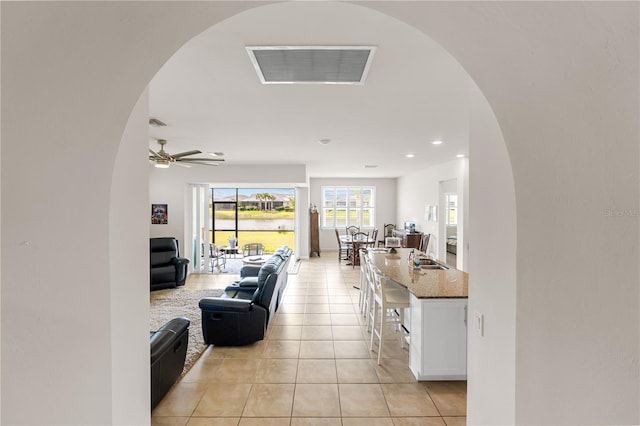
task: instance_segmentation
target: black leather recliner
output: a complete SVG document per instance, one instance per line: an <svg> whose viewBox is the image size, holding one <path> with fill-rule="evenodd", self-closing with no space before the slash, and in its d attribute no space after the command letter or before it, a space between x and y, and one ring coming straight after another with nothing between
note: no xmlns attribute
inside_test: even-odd
<svg viewBox="0 0 640 426"><path fill-rule="evenodd" d="M187 277L187 271L189 259L179 257L179 252L178 241L172 237L150 238L150 290L156 290L184 285Z"/></svg>
<svg viewBox="0 0 640 426"><path fill-rule="evenodd" d="M150 332L150 353L151 375L151 408L152 410L162 399L180 376L183 370L187 351L190 320L182 317L171 319L156 331Z"/></svg>
<svg viewBox="0 0 640 426"><path fill-rule="evenodd" d="M221 297L210 297L201 299L199 304L202 314L202 330L205 343L224 346L232 346L249 344L264 338L267 325L275 313L279 304L279 299L286 285L287 277L287 271L291 250L285 247L278 250L265 264L258 268L254 266L244 266L241 275L243 279L225 289L225 294Z"/></svg>

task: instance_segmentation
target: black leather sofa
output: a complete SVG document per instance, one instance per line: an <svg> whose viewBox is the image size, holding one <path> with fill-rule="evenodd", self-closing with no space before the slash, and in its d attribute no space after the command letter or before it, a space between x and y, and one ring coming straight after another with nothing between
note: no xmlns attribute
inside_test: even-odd
<svg viewBox="0 0 640 426"><path fill-rule="evenodd" d="M159 403L176 381L183 371L187 351L190 321L186 318L179 317L171 320L166 323L156 331L150 332L151 396L151 410Z"/></svg>
<svg viewBox="0 0 640 426"><path fill-rule="evenodd" d="M247 265L241 269L241 280L227 287L224 294L220 297L209 297L201 299L199 304L202 314L202 329L205 343L224 346L232 346L249 344L264 338L267 325L277 310L287 282L289 262L292 252L288 247L284 246L278 249L261 267Z"/></svg>
<svg viewBox="0 0 640 426"><path fill-rule="evenodd" d="M179 252L178 241L172 237L162 237L158 238L150 238L150 290L156 290L184 285L187 277L187 271L189 259L179 257Z"/></svg>

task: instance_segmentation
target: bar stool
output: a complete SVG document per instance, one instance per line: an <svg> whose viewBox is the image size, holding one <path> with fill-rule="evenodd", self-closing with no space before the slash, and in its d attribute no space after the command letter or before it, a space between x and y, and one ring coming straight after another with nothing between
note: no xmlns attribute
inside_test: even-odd
<svg viewBox="0 0 640 426"><path fill-rule="evenodd" d="M368 257L366 252L364 249L360 249L360 287L359 302L359 306L361 313L365 314L366 295L368 286L367 269Z"/></svg>
<svg viewBox="0 0 640 426"><path fill-rule="evenodd" d="M359 305L361 313L365 319L365 323L368 331L371 317L373 287L372 263L367 251L363 250L361 251L360 280L360 288Z"/></svg>
<svg viewBox="0 0 640 426"><path fill-rule="evenodd" d="M371 335L370 350L373 351L374 338L377 337L379 342L378 347L378 364L381 364L383 342L384 338L384 328L388 323L392 323L396 325L396 331L402 331L402 325L404 321L404 309L410 307L410 302L409 293L407 289L397 284L395 284L386 276L371 264L373 270L374 282L374 290L372 294L372 304L373 302L371 317L372 330ZM378 328L376 326L376 320L378 316L378 311L380 312ZM401 347L404 347L404 335L401 338Z"/></svg>

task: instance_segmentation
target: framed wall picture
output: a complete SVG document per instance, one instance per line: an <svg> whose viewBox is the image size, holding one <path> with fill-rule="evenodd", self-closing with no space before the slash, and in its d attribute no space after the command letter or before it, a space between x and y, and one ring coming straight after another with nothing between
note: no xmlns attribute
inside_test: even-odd
<svg viewBox="0 0 640 426"><path fill-rule="evenodd" d="M152 204L151 213L151 224L168 224L168 204Z"/></svg>
<svg viewBox="0 0 640 426"><path fill-rule="evenodd" d="M426 205L425 210L425 219L432 222L437 222L437 213L438 209L437 205Z"/></svg>

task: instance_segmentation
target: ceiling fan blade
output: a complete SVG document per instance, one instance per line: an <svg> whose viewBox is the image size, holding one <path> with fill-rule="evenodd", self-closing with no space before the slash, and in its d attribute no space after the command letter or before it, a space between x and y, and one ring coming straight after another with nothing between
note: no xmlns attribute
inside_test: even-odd
<svg viewBox="0 0 640 426"><path fill-rule="evenodd" d="M197 150L191 150L193 151L188 151L171 155L171 157L175 158L176 159L187 156L203 153L201 151Z"/></svg>
<svg viewBox="0 0 640 426"><path fill-rule="evenodd" d="M216 166L220 165L218 163L206 162L190 161L186 162L182 161L184 162L176 162L175 164L183 166L190 167L190 165L198 165L212 166Z"/></svg>
<svg viewBox="0 0 640 426"><path fill-rule="evenodd" d="M149 152L155 157L159 157L159 154L150 149L149 148Z"/></svg>
<svg viewBox="0 0 640 426"><path fill-rule="evenodd" d="M176 165L182 167L187 168L191 168L192 166L188 163L175 162Z"/></svg>
<svg viewBox="0 0 640 426"><path fill-rule="evenodd" d="M214 158L185 158L181 159L177 159L176 161L189 162L193 161L206 162L222 162L226 161L224 159Z"/></svg>

